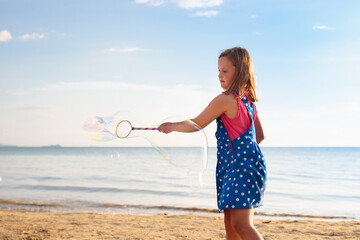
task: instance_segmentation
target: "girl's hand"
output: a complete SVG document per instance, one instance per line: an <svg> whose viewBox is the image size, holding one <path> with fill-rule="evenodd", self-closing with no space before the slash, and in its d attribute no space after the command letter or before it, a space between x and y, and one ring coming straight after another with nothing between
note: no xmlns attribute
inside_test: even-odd
<svg viewBox="0 0 360 240"><path fill-rule="evenodd" d="M172 124L173 123L168 122L164 122L166 123L162 123L158 128L158 131L163 133L167 134L173 131Z"/></svg>

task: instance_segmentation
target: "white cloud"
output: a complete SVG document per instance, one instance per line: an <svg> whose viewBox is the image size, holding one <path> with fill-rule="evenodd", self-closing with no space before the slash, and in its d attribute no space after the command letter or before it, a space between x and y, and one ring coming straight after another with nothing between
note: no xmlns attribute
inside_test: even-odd
<svg viewBox="0 0 360 240"><path fill-rule="evenodd" d="M37 33L33 32L35 33L27 33L17 37L15 38L22 40L32 40L43 39L47 37L48 33ZM5 42L10 40L13 39L13 38L10 32L6 30L0 32L0 42ZM51 30L50 32L51 34L56 33L57 33L58 36L62 36L62 37L66 36L66 33L58 33L54 30Z"/></svg>
<svg viewBox="0 0 360 240"><path fill-rule="evenodd" d="M24 40L31 40L42 39L46 37L46 33L38 34L40 33L34 33L30 34L25 34L21 36L19 36L19 39Z"/></svg>
<svg viewBox="0 0 360 240"><path fill-rule="evenodd" d="M144 51L150 51L150 49L138 48L134 47L132 48L108 48L104 50L107 52L129 52Z"/></svg>
<svg viewBox="0 0 360 240"><path fill-rule="evenodd" d="M165 0L135 0L136 3L141 4L146 4L152 6L159 6L165 3L167 1Z"/></svg>
<svg viewBox="0 0 360 240"><path fill-rule="evenodd" d="M313 28L313 30L322 30L327 31L334 30L334 29L324 25L315 25Z"/></svg>
<svg viewBox="0 0 360 240"><path fill-rule="evenodd" d="M187 9L198 8L202 8L218 6L222 4L223 4L223 0L173 0L179 7Z"/></svg>
<svg viewBox="0 0 360 240"><path fill-rule="evenodd" d="M9 31L5 30L4 30L0 32L0 42L6 42L12 39L11 33Z"/></svg>
<svg viewBox="0 0 360 240"><path fill-rule="evenodd" d="M147 4L151 6L159 6L163 4L168 2L172 2L176 4L178 7L187 9L200 8L204 8L218 6L222 4L223 4L223 0L135 0L135 3L142 4Z"/></svg>
<svg viewBox="0 0 360 240"><path fill-rule="evenodd" d="M253 13L250 17L250 19L254 19L258 17L258 15L254 14Z"/></svg>
<svg viewBox="0 0 360 240"><path fill-rule="evenodd" d="M200 17L213 17L218 15L218 11L213 11L213 10L211 11L198 11L193 14L193 16Z"/></svg>

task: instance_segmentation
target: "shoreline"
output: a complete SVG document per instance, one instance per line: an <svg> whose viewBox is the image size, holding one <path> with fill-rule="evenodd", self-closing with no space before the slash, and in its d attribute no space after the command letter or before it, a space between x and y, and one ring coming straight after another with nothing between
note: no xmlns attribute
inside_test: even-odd
<svg viewBox="0 0 360 240"><path fill-rule="evenodd" d="M225 232L223 224L223 216L191 214L179 215L162 214L150 215L115 214L86 212L62 213L24 212L0 210L0 239L111 239L213 239L225 239ZM254 222L256 227L266 240L279 239L287 240L296 239L360 239L360 221L341 221L333 222L329 221L307 220L281 220L255 219Z"/></svg>
<svg viewBox="0 0 360 240"><path fill-rule="evenodd" d="M127 204L105 203L86 201L79 202L78 205L70 205L61 203L39 202L5 199L0 198L0 211L30 212L62 214L63 213L79 213L86 212L90 213L109 214L154 215L160 214L179 215L195 214L196 215L207 215L216 216L223 215L217 209L196 207L166 206L168 205L145 205ZM309 220L332 221L360 221L354 217L342 216L327 216L307 214L297 213L272 213L261 211L260 209L255 211L255 218L275 220Z"/></svg>

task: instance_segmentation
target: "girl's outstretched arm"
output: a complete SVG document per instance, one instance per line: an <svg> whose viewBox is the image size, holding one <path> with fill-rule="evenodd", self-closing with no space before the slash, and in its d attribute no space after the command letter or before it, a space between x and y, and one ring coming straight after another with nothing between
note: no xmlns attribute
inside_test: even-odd
<svg viewBox="0 0 360 240"><path fill-rule="evenodd" d="M258 115L257 113L255 120L254 124L255 124L256 140L256 141L259 145L265 138L263 129Z"/></svg>
<svg viewBox="0 0 360 240"><path fill-rule="evenodd" d="M159 131L165 133L169 133L173 131L182 132L194 132L199 130L199 126L202 130L204 128L220 115L228 110L231 106L232 101L234 101L233 96L222 93L213 99L205 109L195 118L190 120L196 123L197 127L192 124L187 120L180 122L166 122L162 124L158 127Z"/></svg>

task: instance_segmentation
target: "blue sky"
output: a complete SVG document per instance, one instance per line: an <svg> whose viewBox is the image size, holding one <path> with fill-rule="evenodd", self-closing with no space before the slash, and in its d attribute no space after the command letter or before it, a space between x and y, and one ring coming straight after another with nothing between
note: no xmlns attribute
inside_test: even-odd
<svg viewBox="0 0 360 240"><path fill-rule="evenodd" d="M92 115L109 116L119 111L129 110L146 125L152 125L169 116L196 117L221 90L217 77L217 57L222 50L236 46L246 47L253 58L259 99L258 110L265 132L264 146L359 146L360 98L360 32L359 1L288 1L172 0L76 1L0 1L0 144L31 146L58 144L65 146L103 146L140 145L137 141L98 143L89 141L82 135L82 123ZM206 129L211 145L215 145L215 123ZM180 137L173 144L184 144Z"/></svg>

